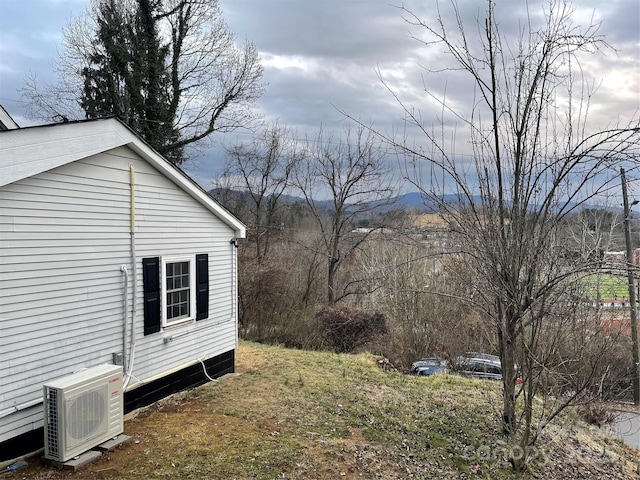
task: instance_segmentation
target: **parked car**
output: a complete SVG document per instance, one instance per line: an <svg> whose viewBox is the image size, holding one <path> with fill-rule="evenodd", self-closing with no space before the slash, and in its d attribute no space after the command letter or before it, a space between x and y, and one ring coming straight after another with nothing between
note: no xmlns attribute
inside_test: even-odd
<svg viewBox="0 0 640 480"><path fill-rule="evenodd" d="M476 378L496 380L502 380L502 369L500 357L495 355L475 352L468 352L456 358L455 363L455 371L462 375ZM522 379L519 373L519 369L518 365L514 365L517 375L516 382L521 383Z"/></svg>
<svg viewBox="0 0 640 480"><path fill-rule="evenodd" d="M441 358L424 358L413 363L410 372L411 374L424 376L431 375L438 373L446 373L449 371L446 360Z"/></svg>
<svg viewBox="0 0 640 480"><path fill-rule="evenodd" d="M455 371L462 375L476 378L498 380L502 380L502 371L500 359L496 355L481 354L474 352L469 352L457 357L455 363Z"/></svg>

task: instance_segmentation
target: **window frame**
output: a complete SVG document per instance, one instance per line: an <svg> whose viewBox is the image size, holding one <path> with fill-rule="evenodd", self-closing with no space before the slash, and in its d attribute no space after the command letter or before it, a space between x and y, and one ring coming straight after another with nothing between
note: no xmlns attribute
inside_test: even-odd
<svg viewBox="0 0 640 480"><path fill-rule="evenodd" d="M161 289L161 325L162 329L170 328L172 327L195 322L197 313L196 302L197 291L196 288L196 254L188 254L186 255L176 255L162 256L161 259L160 285ZM167 314L168 301L167 296L167 273L166 268L168 264L179 263L188 262L189 266L189 314L185 317L180 318L176 320L168 319Z"/></svg>

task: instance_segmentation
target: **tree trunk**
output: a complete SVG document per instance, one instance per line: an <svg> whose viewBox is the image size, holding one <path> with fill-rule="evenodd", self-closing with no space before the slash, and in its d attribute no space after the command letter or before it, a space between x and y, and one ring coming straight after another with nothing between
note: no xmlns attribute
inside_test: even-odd
<svg viewBox="0 0 640 480"><path fill-rule="evenodd" d="M516 349L514 321L509 315L501 320L501 327L499 330L499 344L502 368L503 384L503 430L505 434L510 435L514 434L517 428L516 415L515 394L516 376L515 365Z"/></svg>
<svg viewBox="0 0 640 480"><path fill-rule="evenodd" d="M335 304L335 295L334 291L335 277L337 261L334 257L330 257L328 261L327 286L327 300L329 305Z"/></svg>

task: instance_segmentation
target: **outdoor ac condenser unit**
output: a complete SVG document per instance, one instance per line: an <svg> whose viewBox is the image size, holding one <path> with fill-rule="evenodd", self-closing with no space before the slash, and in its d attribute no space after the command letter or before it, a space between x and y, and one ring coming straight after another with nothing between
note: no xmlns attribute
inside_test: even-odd
<svg viewBox="0 0 640 480"><path fill-rule="evenodd" d="M123 374L121 366L109 365L100 365L51 381L43 386L45 458L57 461L64 462L123 432Z"/></svg>

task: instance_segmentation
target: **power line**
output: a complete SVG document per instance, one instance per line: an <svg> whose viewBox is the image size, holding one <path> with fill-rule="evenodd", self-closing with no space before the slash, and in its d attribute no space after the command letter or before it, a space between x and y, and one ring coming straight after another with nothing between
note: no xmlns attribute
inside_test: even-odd
<svg viewBox="0 0 640 480"><path fill-rule="evenodd" d="M4 97L0 97L0 100L3 101L7 101L17 103L22 103L22 101L21 100L17 100Z"/></svg>

